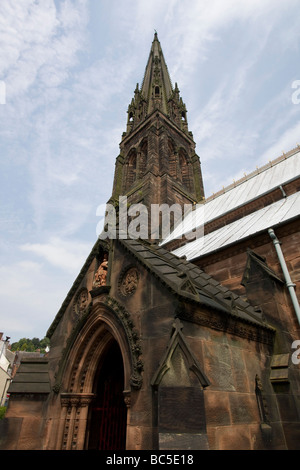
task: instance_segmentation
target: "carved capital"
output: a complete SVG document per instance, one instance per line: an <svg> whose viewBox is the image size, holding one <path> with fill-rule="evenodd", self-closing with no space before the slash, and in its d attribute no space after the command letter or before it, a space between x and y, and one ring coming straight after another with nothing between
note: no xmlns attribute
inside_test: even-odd
<svg viewBox="0 0 300 470"><path fill-rule="evenodd" d="M68 408L72 407L81 408L89 405L94 398L96 396L92 393L62 393L61 396L61 405L64 407L68 407Z"/></svg>

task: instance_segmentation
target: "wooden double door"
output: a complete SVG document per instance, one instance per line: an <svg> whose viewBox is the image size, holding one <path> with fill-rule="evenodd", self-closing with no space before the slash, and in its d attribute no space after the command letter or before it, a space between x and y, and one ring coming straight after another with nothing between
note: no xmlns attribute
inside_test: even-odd
<svg viewBox="0 0 300 470"><path fill-rule="evenodd" d="M95 380L94 388L96 392L96 398L92 406L90 413L89 438L88 449L93 450L125 450L126 446L126 437L127 409L124 400L123 392L124 388L124 373L122 357L119 347L116 341L114 340L106 352L98 373Z"/></svg>

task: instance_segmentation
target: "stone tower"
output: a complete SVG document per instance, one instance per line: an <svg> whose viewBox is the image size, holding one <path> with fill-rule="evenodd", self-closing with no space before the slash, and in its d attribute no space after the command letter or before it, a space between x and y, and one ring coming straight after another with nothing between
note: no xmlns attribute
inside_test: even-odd
<svg viewBox="0 0 300 470"><path fill-rule="evenodd" d="M117 206L120 196L126 196L129 204L142 204L149 209L152 204L166 204L170 206L178 203L182 208L184 204L193 205L204 199L204 194L202 178L199 158L195 152L195 144L192 134L188 129L186 106L181 99L177 83L173 88L158 37L155 33L141 88L138 83L132 100L128 107L127 129L123 134L120 146L120 153L116 160L115 172L112 196L109 202Z"/></svg>

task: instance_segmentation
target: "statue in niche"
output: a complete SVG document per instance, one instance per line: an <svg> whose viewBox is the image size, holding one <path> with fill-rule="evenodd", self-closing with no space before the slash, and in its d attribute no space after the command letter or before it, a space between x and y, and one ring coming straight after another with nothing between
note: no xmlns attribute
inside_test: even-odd
<svg viewBox="0 0 300 470"><path fill-rule="evenodd" d="M104 254L103 259L96 272L94 278L93 287L97 287L104 286L106 285L106 281L108 265L108 255L106 254Z"/></svg>

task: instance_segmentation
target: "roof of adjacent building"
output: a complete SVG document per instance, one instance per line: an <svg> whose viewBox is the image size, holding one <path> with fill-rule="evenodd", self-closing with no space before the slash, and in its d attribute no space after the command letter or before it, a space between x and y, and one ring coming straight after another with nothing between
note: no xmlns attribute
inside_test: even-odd
<svg viewBox="0 0 300 470"><path fill-rule="evenodd" d="M14 378L9 387L8 392L11 394L21 393L40 394L46 394L50 392L50 383L48 367L48 361L45 357L27 358L23 357L22 361Z"/></svg>
<svg viewBox="0 0 300 470"><path fill-rule="evenodd" d="M178 256L185 256L188 260L192 260L198 257L215 251L222 247L224 247L245 239L255 234L261 233L269 228L273 228L286 221L299 216L300 208L300 193L296 193L292 195L267 206L242 218L224 226L177 249L172 252Z"/></svg>
<svg viewBox="0 0 300 470"><path fill-rule="evenodd" d="M198 205L197 209L187 216L183 223L177 226L170 236L162 242L162 246L174 240L179 239L196 227L203 227L207 224L233 211L298 178L300 174L300 149L297 148L273 161L213 196L209 198L202 204ZM211 252L235 242L299 216L300 210L300 196L299 192L286 197L283 190L282 199L259 209L205 235L201 236L179 248L175 249L174 253L179 256L185 256L190 260Z"/></svg>

